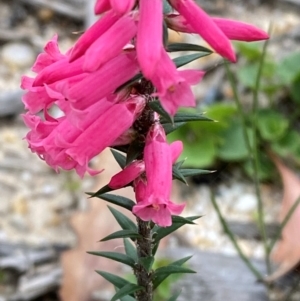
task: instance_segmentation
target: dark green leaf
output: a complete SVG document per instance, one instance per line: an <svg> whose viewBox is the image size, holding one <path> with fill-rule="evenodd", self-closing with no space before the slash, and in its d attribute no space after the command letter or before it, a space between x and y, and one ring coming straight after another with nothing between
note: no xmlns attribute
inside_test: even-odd
<svg viewBox="0 0 300 301"><path fill-rule="evenodd" d="M120 300L121 301L136 301L136 299L130 296L123 296L125 297L121 297Z"/></svg>
<svg viewBox="0 0 300 301"><path fill-rule="evenodd" d="M86 253L93 255L107 258L115 261L120 262L129 266L133 268L135 265L135 261L131 258L128 256L124 254L113 252L106 252L90 251Z"/></svg>
<svg viewBox="0 0 300 301"><path fill-rule="evenodd" d="M111 149L111 151L115 159L121 168L122 168L123 170L126 165L126 156L125 156L118 152L113 149Z"/></svg>
<svg viewBox="0 0 300 301"><path fill-rule="evenodd" d="M173 123L175 124L170 123L166 123L162 124L162 125L164 129L166 134L168 134L176 130L187 123L183 122L179 122L177 123Z"/></svg>
<svg viewBox="0 0 300 301"><path fill-rule="evenodd" d="M184 43L172 43L168 45L166 50L169 52L184 51L197 51L204 52L207 54L211 54L212 52L211 50L207 48L196 44Z"/></svg>
<svg viewBox="0 0 300 301"><path fill-rule="evenodd" d="M154 289L158 287L170 274L163 274L159 275L155 275L155 278L153 282L153 287ZM192 256L188 256L188 257L183 258L176 261L170 264L173 266L177 266L181 267L184 263L188 261Z"/></svg>
<svg viewBox="0 0 300 301"><path fill-rule="evenodd" d="M100 195L95 195L95 196L113 204L114 204L129 210L132 211L132 207L136 204L131 200L129 199L118 195L110 194L102 194Z"/></svg>
<svg viewBox="0 0 300 301"><path fill-rule="evenodd" d="M206 170L200 169L186 169L182 168L184 169L180 169L180 172L183 177L195 176L198 175L209 174L215 172L215 171Z"/></svg>
<svg viewBox="0 0 300 301"><path fill-rule="evenodd" d="M124 286L125 287L120 288L117 292L113 297L111 300L111 301L115 301L125 296L135 293L137 291L145 289L141 286L136 285L136 284L129 283Z"/></svg>
<svg viewBox="0 0 300 301"><path fill-rule="evenodd" d="M197 54L192 54L186 55L179 57L178 57L174 59L173 60L177 68L178 68L187 64L202 57L204 57L210 54L211 53L195 53Z"/></svg>
<svg viewBox="0 0 300 301"><path fill-rule="evenodd" d="M168 275L168 276L172 274L179 273L196 273L195 271L188 268L183 267L171 264L167 266L158 268L154 273L154 277L157 277L161 275Z"/></svg>
<svg viewBox="0 0 300 301"><path fill-rule="evenodd" d="M137 141L133 141L130 145L127 152L126 163L126 165L128 165L133 161L135 160L142 154L143 150L143 145L142 145L136 140Z"/></svg>
<svg viewBox="0 0 300 301"><path fill-rule="evenodd" d="M155 227L152 232L156 232L156 234L154 238L154 242L156 243L166 236L175 231L181 227L185 224L186 224L185 222L179 223L181 222L176 222L171 225L172 226L166 227ZM192 217L184 218L190 221L192 221L197 219L201 216L196 216Z"/></svg>
<svg viewBox="0 0 300 301"><path fill-rule="evenodd" d="M181 169L176 168L175 164L172 168L172 172L173 178L178 180L187 185L187 182L185 178L182 174L180 170Z"/></svg>
<svg viewBox="0 0 300 301"><path fill-rule="evenodd" d="M118 276L107 272L96 270L96 272L109 282L111 283L118 288L120 288L124 286L129 283L128 281Z"/></svg>
<svg viewBox="0 0 300 301"><path fill-rule="evenodd" d="M164 14L168 14L172 13L173 9L172 7L167 0L163 0L163 14L166 15Z"/></svg>
<svg viewBox="0 0 300 301"><path fill-rule="evenodd" d="M146 272L150 272L150 271L154 262L154 257L152 256L148 257L141 257L139 260L140 264L148 271Z"/></svg>
<svg viewBox="0 0 300 301"><path fill-rule="evenodd" d="M113 233L100 240L101 241L106 241L119 238L131 238L133 239L141 237L142 236L135 231L131 230L121 230Z"/></svg>
<svg viewBox="0 0 300 301"><path fill-rule="evenodd" d="M200 113L196 113L180 112L181 113L177 113L174 117L174 123L184 122L199 121L215 121L210 118L207 117ZM170 120L166 120L163 116L160 120L161 124L170 123Z"/></svg>
<svg viewBox="0 0 300 301"><path fill-rule="evenodd" d="M125 230L130 230L137 231L137 227L135 223L125 215L119 211L109 206L108 207L109 209L114 216L118 223L124 231Z"/></svg>
<svg viewBox="0 0 300 301"><path fill-rule="evenodd" d="M164 109L159 101L155 100L156 101L149 102L148 105L149 107L163 117L166 121L167 122L172 124L173 123L173 119L172 118Z"/></svg>
<svg viewBox="0 0 300 301"><path fill-rule="evenodd" d="M137 252L135 247L130 241L130 240L125 238L123 241L125 249L125 251L126 255L127 255L135 261L137 262L138 260Z"/></svg>
<svg viewBox="0 0 300 301"><path fill-rule="evenodd" d="M139 81L143 77L142 73L139 73L132 78L120 86L115 90L115 93L117 93L121 91L121 90L126 88L130 86Z"/></svg>
<svg viewBox="0 0 300 301"><path fill-rule="evenodd" d="M179 292L175 293L172 297L167 300L168 301L176 301L179 296L180 296L181 292L180 290Z"/></svg>
<svg viewBox="0 0 300 301"><path fill-rule="evenodd" d="M98 197L103 194L114 190L112 189L107 185L105 185L96 192L92 193L93 192L87 192L86 194L90 195L91 199L93 197Z"/></svg>
<svg viewBox="0 0 300 301"><path fill-rule="evenodd" d="M188 224L195 225L195 224L191 219L191 218L196 219L200 218L202 216L196 216L185 218L185 217L173 215L172 218L172 225L173 223Z"/></svg>

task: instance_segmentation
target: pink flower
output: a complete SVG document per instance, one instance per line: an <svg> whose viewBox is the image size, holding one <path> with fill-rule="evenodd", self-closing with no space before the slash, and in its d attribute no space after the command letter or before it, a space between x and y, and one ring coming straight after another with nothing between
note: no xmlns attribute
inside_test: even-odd
<svg viewBox="0 0 300 301"><path fill-rule="evenodd" d="M163 24L163 0L141 0L139 3L139 17L137 37L136 45L137 53L138 60L142 71L144 75L148 78L153 74L160 59L161 55L162 42L163 38L162 34Z"/></svg>
<svg viewBox="0 0 300 301"><path fill-rule="evenodd" d="M164 108L169 114L174 115L177 111L179 107L194 107L196 104L194 95L191 89L190 85L194 85L200 81L204 75L203 71L194 70L190 70L178 71L175 65L168 55L164 49L161 49L161 58L160 62L157 66L155 73L149 78L157 89L156 95L159 97L161 103Z"/></svg>
<svg viewBox="0 0 300 301"><path fill-rule="evenodd" d="M134 0L97 0L95 7L95 14L100 14L110 9L113 9L116 13L121 15L126 13L130 11L133 7L134 6L136 1Z"/></svg>
<svg viewBox="0 0 300 301"><path fill-rule="evenodd" d="M171 215L174 214L180 214L184 208L185 204L176 205L170 201L170 196L172 184L172 151L170 145L167 143L164 131L160 124L154 124L151 128L147 136L144 152L144 157L146 176L146 182L142 180L136 180L135 185L136 195L138 203L133 208L133 213L143 220L147 221L151 220L161 226L164 227L170 226L172 222ZM177 143L172 146L177 149L181 146ZM173 152L177 157L178 151Z"/></svg>
<svg viewBox="0 0 300 301"><path fill-rule="evenodd" d="M193 0L170 0L171 5L180 13L197 33L218 53L222 56L233 62L236 62L236 57L230 42L229 40L219 27L217 26L210 16L205 13Z"/></svg>
<svg viewBox="0 0 300 301"><path fill-rule="evenodd" d="M269 38L268 34L262 30L250 24L233 20L221 18L217 18L213 17L212 19L214 23L218 26L227 37L227 38L231 40L246 41L250 42L251 41L255 41L264 40ZM180 15L172 14L165 17L168 27L176 31L184 32L189 33L198 33L187 21L184 17Z"/></svg>
<svg viewBox="0 0 300 301"><path fill-rule="evenodd" d="M62 92L68 100L72 102L73 107L80 110L84 109L101 99L113 93L121 85L138 73L139 69L137 63L134 59L134 53L122 53L106 63L98 70L92 73L87 74L81 81L75 84L65 81L65 87L63 87Z"/></svg>
<svg viewBox="0 0 300 301"><path fill-rule="evenodd" d="M124 187L130 183L143 173L145 169L145 165L143 161L142 160L138 160L133 162L124 168L123 170L112 177L108 185L110 188L114 189L118 189Z"/></svg>
<svg viewBox="0 0 300 301"><path fill-rule="evenodd" d="M77 59L83 55L84 55L88 48L101 36L120 18L113 11L109 11L97 21L80 36L70 53L69 59L69 63Z"/></svg>
<svg viewBox="0 0 300 301"><path fill-rule="evenodd" d="M78 174L82 177L86 171L92 174L98 173L89 168L88 164L91 159L98 154L105 148L109 146L120 136L130 128L134 121L139 115L143 109L145 104L141 98L132 98L126 102L117 104L103 99L84 111L85 117L76 124L71 120L69 115L55 119L46 114L45 122L39 117L28 113L23 115L24 123L32 130L25 136L31 150L36 153L57 171L61 168L66 170L75 169Z"/></svg>
<svg viewBox="0 0 300 301"><path fill-rule="evenodd" d="M123 16L101 35L89 48L86 52L85 56L85 60L83 66L83 70L90 72L96 71L100 67L105 63L114 58L121 53L124 46L129 43L136 33L136 26L134 21L131 17L127 16Z"/></svg>

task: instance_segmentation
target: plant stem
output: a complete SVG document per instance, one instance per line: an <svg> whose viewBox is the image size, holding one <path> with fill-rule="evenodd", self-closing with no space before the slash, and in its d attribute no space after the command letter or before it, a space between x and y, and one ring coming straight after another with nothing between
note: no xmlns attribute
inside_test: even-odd
<svg viewBox="0 0 300 301"><path fill-rule="evenodd" d="M152 272L147 270L140 262L140 258L148 258L152 256L152 241L151 226L150 222L145 222L138 218L137 217L138 228L138 232L141 236L141 238L138 238L136 243L137 247L137 253L139 262L134 269L134 273L137 279L137 284L145 288L146 289L136 292L135 297L137 301L153 301L153 291Z"/></svg>
<svg viewBox="0 0 300 301"><path fill-rule="evenodd" d="M249 269L254 275L258 281L261 281L263 278L262 274L258 271L249 259L243 252L237 242L232 232L229 228L227 223L223 217L219 207L215 199L215 195L213 190L212 188L210 189L211 195L211 200L215 210L217 214L224 231L230 239L231 240L241 259L242 259Z"/></svg>

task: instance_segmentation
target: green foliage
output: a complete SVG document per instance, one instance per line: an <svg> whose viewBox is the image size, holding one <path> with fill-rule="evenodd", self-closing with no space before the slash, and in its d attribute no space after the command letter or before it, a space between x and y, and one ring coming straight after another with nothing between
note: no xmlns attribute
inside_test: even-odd
<svg viewBox="0 0 300 301"><path fill-rule="evenodd" d="M296 108L300 105L300 52L296 52L278 61L273 59L270 55L266 56L262 67L258 95L264 95L269 102L269 106L257 109L254 116L250 109L246 109L246 132L239 112L236 106L229 100L204 106L200 109L206 112L206 116L217 122L201 123L190 122L180 126L178 130L171 132L168 136L169 141L182 140L184 144L184 151L179 159L184 160L183 167L199 168L199 174L203 168L211 168L219 161L240 163L247 175L254 175L249 159L251 155L249 151L254 145L254 134L256 134L257 144L261 152L272 150L282 158L290 160L295 166L300 166L300 136L298 132L292 129L300 118L300 109ZM242 66L237 69L235 74L239 84L245 88L255 92L257 86L256 79L259 69L259 59L263 53L258 43L247 44L238 42L237 48L246 60ZM276 171L268 156L259 154L259 180L271 180L276 177ZM183 182L185 174L181 169L180 173L176 167L173 170L173 177ZM287 112L282 111L282 106L295 107L291 112L292 116ZM281 104L281 96L285 95L284 102L289 101L289 106L285 103ZM253 129L253 121L255 117L255 125Z"/></svg>

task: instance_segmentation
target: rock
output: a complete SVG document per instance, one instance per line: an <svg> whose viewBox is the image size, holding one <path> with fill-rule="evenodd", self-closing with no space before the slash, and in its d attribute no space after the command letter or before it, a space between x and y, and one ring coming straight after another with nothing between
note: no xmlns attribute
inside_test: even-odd
<svg viewBox="0 0 300 301"><path fill-rule="evenodd" d="M17 42L13 43L9 43L3 46L1 53L1 56L4 63L13 68L23 68L30 67L34 62L36 56L34 51L29 45L22 43Z"/></svg>
<svg viewBox="0 0 300 301"><path fill-rule="evenodd" d="M234 209L239 212L244 213L249 213L255 210L257 202L256 197L254 194L250 194L248 193L239 197L237 201L234 205Z"/></svg>

